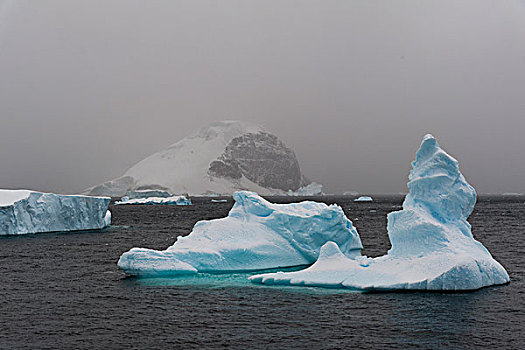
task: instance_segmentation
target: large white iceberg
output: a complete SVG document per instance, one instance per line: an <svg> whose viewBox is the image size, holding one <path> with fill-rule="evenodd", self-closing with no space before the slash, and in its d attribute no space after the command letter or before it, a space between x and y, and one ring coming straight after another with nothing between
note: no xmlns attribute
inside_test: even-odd
<svg viewBox="0 0 525 350"><path fill-rule="evenodd" d="M360 239L350 220L346 218L340 206L308 201L291 204L273 204L252 192L243 191L234 193L235 204L226 218L198 222L188 236L178 238L174 245L163 251L135 248L123 254L117 265L128 274L140 276L160 276L202 272L220 272L249 271L272 268L297 266L311 264L317 259L321 247L328 241L337 242L343 255L351 258L359 255L362 248Z"/></svg>
<svg viewBox="0 0 525 350"><path fill-rule="evenodd" d="M115 205L128 205L132 204L151 205L177 205L181 206L186 205L191 205L192 201L185 196L172 196L170 197L160 197L138 198L131 199L128 197L122 197L120 201L115 202Z"/></svg>
<svg viewBox="0 0 525 350"><path fill-rule="evenodd" d="M12 235L34 233L68 231L100 229L110 225L111 215L108 209L110 197L98 197L71 195L59 195L51 193L44 193L26 190L0 190L0 235Z"/></svg>
<svg viewBox="0 0 525 350"><path fill-rule="evenodd" d="M457 161L442 150L433 135L426 135L413 163L408 185L409 193L406 197L401 211L393 212L388 215L388 233L392 247L385 256L374 258L358 257L353 259L343 255L337 243L329 242L322 247L319 258L315 264L304 270L295 272L262 274L251 277L252 281L258 283L342 287L364 290L395 290L400 289L423 290L472 290L491 285L503 284L509 282L509 276L503 267L496 261L482 244L474 239L467 219L474 207L476 200L475 190L467 182L459 170Z"/></svg>

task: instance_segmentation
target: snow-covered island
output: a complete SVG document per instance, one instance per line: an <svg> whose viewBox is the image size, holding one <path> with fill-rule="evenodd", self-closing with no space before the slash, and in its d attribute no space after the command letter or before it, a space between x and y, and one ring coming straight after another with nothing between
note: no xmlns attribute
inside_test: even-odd
<svg viewBox="0 0 525 350"><path fill-rule="evenodd" d="M132 199L126 196L121 198L121 200L114 203L116 205L174 205L183 206L192 204L191 200L185 196L181 196L161 197L156 197L136 198Z"/></svg>
<svg viewBox="0 0 525 350"><path fill-rule="evenodd" d="M55 232L84 230L101 229L110 225L111 219L111 214L108 208L110 201L110 197L98 197L74 195L62 195L25 190L0 190L0 235L14 235L34 233Z"/></svg>
<svg viewBox="0 0 525 350"><path fill-rule="evenodd" d="M373 198L369 196L361 196L359 197L355 199L354 198L354 202L369 202L373 201Z"/></svg>
<svg viewBox="0 0 525 350"><path fill-rule="evenodd" d="M127 191L138 192L142 189L162 189L171 193L186 194L193 196L207 196L212 194L229 195L238 190L247 190L254 191L262 195L315 195L322 194L322 185L311 182L303 175L294 151L274 135L257 125L241 121L221 121L206 126L165 149L144 159L133 166L120 177L87 189L84 194L123 197ZM163 197L155 194L147 197Z"/></svg>
<svg viewBox="0 0 525 350"><path fill-rule="evenodd" d="M360 239L350 220L346 218L341 207L308 201L290 204L273 204L252 192L243 191L234 193L233 198L236 202L226 218L198 222L188 236L178 238L174 245L163 251L140 248L133 248L121 256L118 265L127 274L141 276L164 276L202 272L224 272L249 271L272 268L299 266L312 264L318 257L321 246L330 240L337 243L343 255L352 258L360 255L362 247Z"/></svg>
<svg viewBox="0 0 525 350"><path fill-rule="evenodd" d="M473 187L468 184L459 170L457 161L440 148L435 138L426 134L418 151L409 176L408 188L409 192L405 199L402 210L390 213L388 217L388 234L392 247L385 256L374 258L368 258L364 256L349 257L344 254L337 242L328 242L321 249L318 260L310 267L301 271L285 273L281 272L257 275L250 278L253 282L266 284L333 287L366 290L431 290L438 291L473 290L488 286L509 283L509 276L504 268L496 261L482 244L474 239L467 219L472 212L476 201L476 193Z"/></svg>

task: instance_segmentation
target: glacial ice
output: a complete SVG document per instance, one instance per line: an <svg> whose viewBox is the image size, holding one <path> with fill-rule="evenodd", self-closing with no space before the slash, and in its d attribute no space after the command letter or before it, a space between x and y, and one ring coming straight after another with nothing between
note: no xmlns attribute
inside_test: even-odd
<svg viewBox="0 0 525 350"><path fill-rule="evenodd" d="M181 206L186 205L190 205L192 204L191 200L184 196L159 197L139 198L131 199L127 196L121 198L121 200L114 203L116 205L128 205L132 204L153 205L177 205Z"/></svg>
<svg viewBox="0 0 525 350"><path fill-rule="evenodd" d="M340 206L308 201L290 204L273 204L252 192L243 191L234 193L235 204L226 218L198 222L188 236L178 238L174 245L163 251L139 248L134 248L123 254L117 265L128 274L140 276L161 276L203 272L224 272L247 271L312 264L318 257L320 248L328 241L336 242L342 254L350 258L360 255L362 247L360 239L350 220L346 218Z"/></svg>
<svg viewBox="0 0 525 350"><path fill-rule="evenodd" d="M482 244L474 239L467 219L473 210L476 200L476 192L467 182L459 170L457 161L442 150L433 135L425 135L412 166L408 186L409 192L403 204L403 209L389 214L387 228L392 247L386 255L376 258L361 256L350 258L344 255L336 242L327 242L321 249L318 260L310 267L301 271L285 273L281 272L257 275L250 278L254 283L337 287L365 290L396 290L400 289L419 290L473 290L492 285L503 284L509 282L509 277L505 269L496 261Z"/></svg>
<svg viewBox="0 0 525 350"><path fill-rule="evenodd" d="M369 196L360 196L360 197L355 199L354 202L370 202L374 200Z"/></svg>
<svg viewBox="0 0 525 350"><path fill-rule="evenodd" d="M33 233L69 231L99 229L109 226L111 221L111 214L108 208L110 197L97 197L73 195L61 195L50 193L44 193L27 190L0 190L0 235L13 235Z"/></svg>

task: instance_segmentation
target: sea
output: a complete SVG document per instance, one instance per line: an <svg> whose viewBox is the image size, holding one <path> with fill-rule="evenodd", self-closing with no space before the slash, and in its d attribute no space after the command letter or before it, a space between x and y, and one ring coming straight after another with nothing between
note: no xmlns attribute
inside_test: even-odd
<svg viewBox="0 0 525 350"><path fill-rule="evenodd" d="M173 244L177 236L188 234L197 221L225 217L233 204L230 196L225 203L213 203L210 198L192 198L192 206L150 206L144 205L110 206L113 216L111 227L100 231L25 235L0 238L0 349L397 349L525 349L525 196L480 196L470 220L474 235L510 273L510 284L461 293L408 292L402 293L369 293L332 289L255 285L246 280L250 274L209 274L163 279L139 279L125 275L116 265L120 255L133 247L164 249ZM373 257L385 254L390 246L386 230L386 214L401 208L403 196L375 196L373 202L353 202L353 197L322 196L307 199L339 204L357 228L364 246L363 254ZM304 197L268 197L272 201L282 203L304 201Z"/></svg>

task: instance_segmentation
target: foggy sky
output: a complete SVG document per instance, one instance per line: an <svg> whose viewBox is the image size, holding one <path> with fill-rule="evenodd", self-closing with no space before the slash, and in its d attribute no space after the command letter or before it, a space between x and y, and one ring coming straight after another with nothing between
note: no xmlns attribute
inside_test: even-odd
<svg viewBox="0 0 525 350"><path fill-rule="evenodd" d="M175 142L209 122L227 119L248 120L262 125L296 151L304 175L325 185L326 193L353 190L365 193L395 193L405 191L410 164L424 134L430 131L447 151L457 158L466 178L480 193L525 192L525 2L517 0L275 1L106 1L0 1L0 188L28 188L47 191L76 192L123 174L134 163Z"/></svg>

